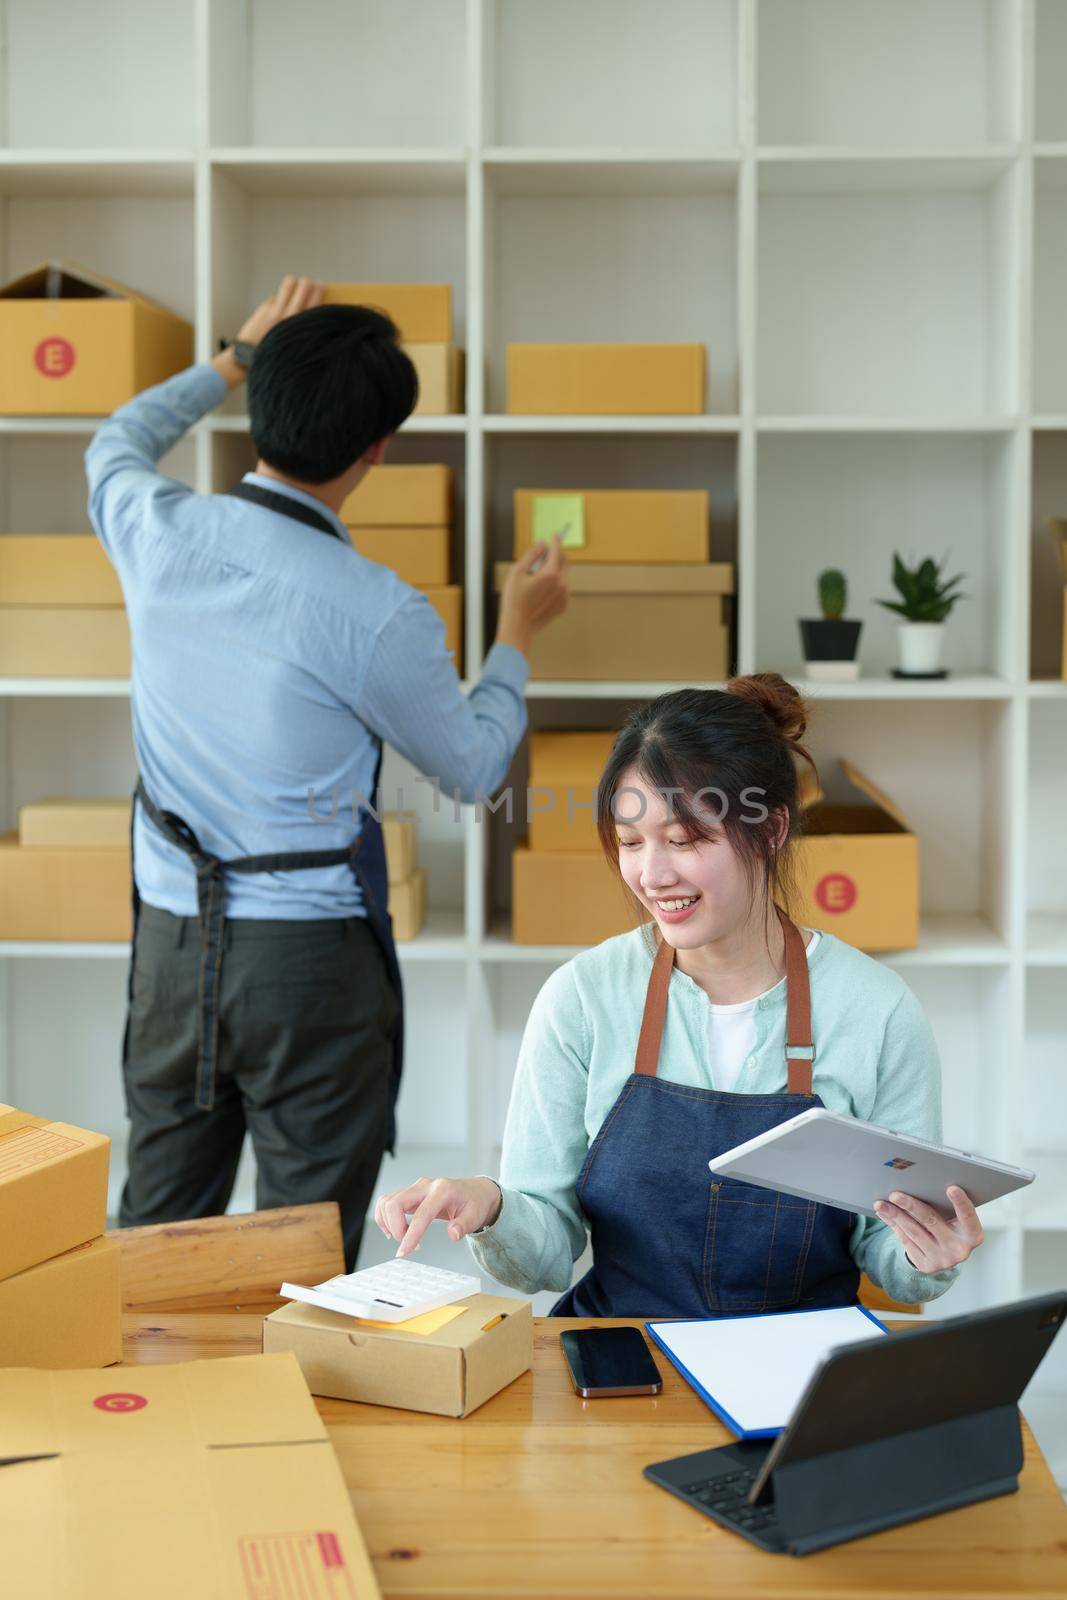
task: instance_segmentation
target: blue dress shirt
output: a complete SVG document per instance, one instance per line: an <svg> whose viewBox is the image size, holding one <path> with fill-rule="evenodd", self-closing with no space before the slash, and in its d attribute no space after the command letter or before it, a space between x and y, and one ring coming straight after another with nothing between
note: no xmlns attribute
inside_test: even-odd
<svg viewBox="0 0 1067 1600"><path fill-rule="evenodd" d="M470 802L500 786L525 727L526 658L511 646L495 645L488 653L479 682L465 697L445 643L444 623L426 599L389 569L358 554L341 522L313 497L252 473L247 480L312 506L336 524L342 539L234 497L199 494L159 473L156 463L227 393L222 376L205 363L143 393L101 424L86 453L91 521L120 578L131 628L133 736L145 787L159 806L185 818L206 850L221 857L341 847L356 835L352 797L371 799L378 739L388 742L448 795ZM298 920L363 914L360 890L347 866L252 876L228 876L227 915ZM137 809L134 838L136 883L145 902L178 915L196 915L195 875L187 858L164 841Z"/></svg>

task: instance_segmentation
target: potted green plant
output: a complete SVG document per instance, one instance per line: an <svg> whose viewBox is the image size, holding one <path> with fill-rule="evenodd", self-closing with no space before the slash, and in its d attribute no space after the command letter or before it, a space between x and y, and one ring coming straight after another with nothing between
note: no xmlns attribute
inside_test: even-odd
<svg viewBox="0 0 1067 1600"><path fill-rule="evenodd" d="M807 675L813 680L855 680L860 672L856 654L863 621L845 619L844 614L847 603L847 583L844 573L836 569L826 569L818 577L818 596L823 615L818 619L799 619Z"/></svg>
<svg viewBox="0 0 1067 1600"><path fill-rule="evenodd" d="M893 561L892 578L900 600L881 600L876 603L905 619L898 627L899 666L894 675L900 677L946 677L948 672L942 666L944 623L958 600L965 598L957 589L964 580L963 573L946 580L943 576L944 561L939 563L928 557L909 568L895 552Z"/></svg>

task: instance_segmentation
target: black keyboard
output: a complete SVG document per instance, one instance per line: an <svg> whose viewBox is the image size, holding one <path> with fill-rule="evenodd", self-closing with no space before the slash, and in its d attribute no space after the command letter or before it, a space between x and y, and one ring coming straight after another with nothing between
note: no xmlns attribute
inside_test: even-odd
<svg viewBox="0 0 1067 1600"><path fill-rule="evenodd" d="M786 1546L780 1531L773 1506L750 1505L747 1497L757 1477L757 1472L742 1469L699 1479L676 1489L678 1495L720 1523L766 1549L782 1552Z"/></svg>

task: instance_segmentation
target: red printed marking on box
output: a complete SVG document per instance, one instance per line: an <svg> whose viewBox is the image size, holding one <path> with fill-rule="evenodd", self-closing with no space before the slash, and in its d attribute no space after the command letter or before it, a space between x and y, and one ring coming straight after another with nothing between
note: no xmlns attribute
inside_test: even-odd
<svg viewBox="0 0 1067 1600"><path fill-rule="evenodd" d="M332 1531L244 1536L237 1542L248 1600L359 1600L338 1536Z"/></svg>
<svg viewBox="0 0 1067 1600"><path fill-rule="evenodd" d="M84 1142L41 1128L27 1130L0 1140L0 1178L5 1178L40 1165L57 1157L84 1147Z"/></svg>

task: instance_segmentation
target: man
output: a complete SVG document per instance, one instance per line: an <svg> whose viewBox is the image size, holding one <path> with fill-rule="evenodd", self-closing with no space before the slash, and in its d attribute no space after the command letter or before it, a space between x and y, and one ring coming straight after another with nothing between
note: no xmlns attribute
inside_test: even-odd
<svg viewBox="0 0 1067 1600"><path fill-rule="evenodd" d="M135 931L123 1058L130 1137L122 1226L222 1213L228 1203L246 1128L255 1147L258 1207L336 1199L341 1207L347 1264L353 1267L383 1151L392 1148L403 1007L390 926L381 829L360 798L374 806L382 740L467 802L500 786L525 727L526 654L534 634L566 604L565 563L557 544L533 573L539 549L517 565L502 596L498 635L470 697L462 695L437 614L417 591L356 552L337 513L417 402L417 378L389 319L364 308L321 305L321 286L290 276L241 328L235 346L132 400L100 427L86 452L92 522L122 581L133 644L132 717L140 774L133 824ZM158 473L157 463L192 425L244 380L248 366L250 426L258 464L229 494L202 496Z"/></svg>

